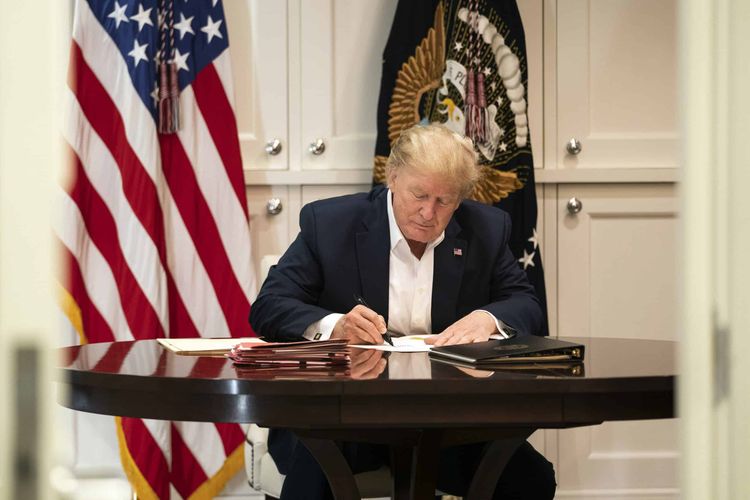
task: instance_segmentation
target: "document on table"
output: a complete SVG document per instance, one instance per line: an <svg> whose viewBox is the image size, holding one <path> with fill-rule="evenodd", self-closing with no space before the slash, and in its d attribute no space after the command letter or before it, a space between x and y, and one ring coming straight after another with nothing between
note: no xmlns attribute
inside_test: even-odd
<svg viewBox="0 0 750 500"><path fill-rule="evenodd" d="M431 350L432 346L425 343L424 340L432 335L425 334L417 334L415 335L398 336L392 335L391 338L394 345L392 346L386 343L376 345L366 344L349 345L352 347L367 349L371 349L394 352L427 352ZM489 339L502 339L501 335L492 335Z"/></svg>
<svg viewBox="0 0 750 500"><path fill-rule="evenodd" d="M396 352L428 352L432 347L423 341L430 335L423 334L421 335L391 336L394 345L392 346L386 343L376 345L368 344L364 344L350 345L350 347Z"/></svg>
<svg viewBox="0 0 750 500"><path fill-rule="evenodd" d="M253 342L264 343L261 339L253 337L254 338L160 338L156 340L164 347L177 354L184 355L201 355L210 356L223 355L230 352L233 347L238 344L244 342Z"/></svg>

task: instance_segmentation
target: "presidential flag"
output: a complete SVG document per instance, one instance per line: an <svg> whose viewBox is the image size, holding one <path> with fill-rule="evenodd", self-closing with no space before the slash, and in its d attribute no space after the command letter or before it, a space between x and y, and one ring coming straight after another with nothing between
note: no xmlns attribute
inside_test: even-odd
<svg viewBox="0 0 750 500"><path fill-rule="evenodd" d="M373 184L385 183L385 165L392 144L404 130L418 123L438 123L473 139L479 158L480 180L470 198L497 206L509 213L513 224L509 246L535 289L546 319L540 335L547 335L545 282L537 233L537 205L528 118L527 85L528 80L524 30L515 0L400 0L383 56L381 87L377 113L378 129L374 161Z"/></svg>
<svg viewBox="0 0 750 500"><path fill-rule="evenodd" d="M63 309L83 343L147 339L162 337L238 337L254 335L248 323L251 297L255 292L246 201L235 113L226 21L220 0L77 0L68 80L66 88L67 120L64 132L70 167L60 193L60 222L56 228L65 272L60 289ZM123 467L139 498L210 498L219 492L230 477L242 467L243 430L239 425L154 421L122 417L116 419ZM200 360L190 358L179 372L187 375ZM163 363L153 362L154 371L163 370Z"/></svg>

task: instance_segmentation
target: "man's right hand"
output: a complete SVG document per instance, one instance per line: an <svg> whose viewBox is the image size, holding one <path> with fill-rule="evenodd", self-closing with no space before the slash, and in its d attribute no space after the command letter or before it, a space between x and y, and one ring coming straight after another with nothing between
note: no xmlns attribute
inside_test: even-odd
<svg viewBox="0 0 750 500"><path fill-rule="evenodd" d="M331 336L332 339L347 339L349 344L383 344L383 339L382 334L387 331L385 321L383 317L372 310L362 305L357 305L351 311L340 318L333 329Z"/></svg>
<svg viewBox="0 0 750 500"><path fill-rule="evenodd" d="M386 359L383 359L383 351L371 349L352 348L350 353L351 363L351 377L354 379L370 379L377 378L384 370L387 364Z"/></svg>

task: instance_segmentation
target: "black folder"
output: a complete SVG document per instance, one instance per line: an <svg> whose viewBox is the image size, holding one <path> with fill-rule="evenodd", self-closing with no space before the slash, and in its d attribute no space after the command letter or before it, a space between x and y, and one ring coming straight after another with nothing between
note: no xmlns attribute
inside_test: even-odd
<svg viewBox="0 0 750 500"><path fill-rule="evenodd" d="M531 336L517 336L510 339L496 340L475 343L433 347L430 352L430 356L444 360L452 360L470 365L477 368L487 368L518 363L542 363L581 362L584 357L584 345L545 337Z"/></svg>
<svg viewBox="0 0 750 500"><path fill-rule="evenodd" d="M546 362L534 363L536 362L488 363L478 365L470 363L465 363L454 359L438 356L431 356L431 361L441 364L449 365L461 369L470 369L484 373L504 373L527 376L544 377L581 377L585 376L585 364L581 361Z"/></svg>

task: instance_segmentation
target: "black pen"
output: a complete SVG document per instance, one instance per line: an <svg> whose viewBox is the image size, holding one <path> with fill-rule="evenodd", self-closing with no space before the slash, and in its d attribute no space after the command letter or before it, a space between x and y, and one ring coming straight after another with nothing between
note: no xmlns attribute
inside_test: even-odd
<svg viewBox="0 0 750 500"><path fill-rule="evenodd" d="M356 294L355 293L354 298L357 303L366 307L369 309L371 309L369 305L365 302L364 298ZM391 337L387 330L382 335L385 342L386 342L392 346L394 345L392 341Z"/></svg>

